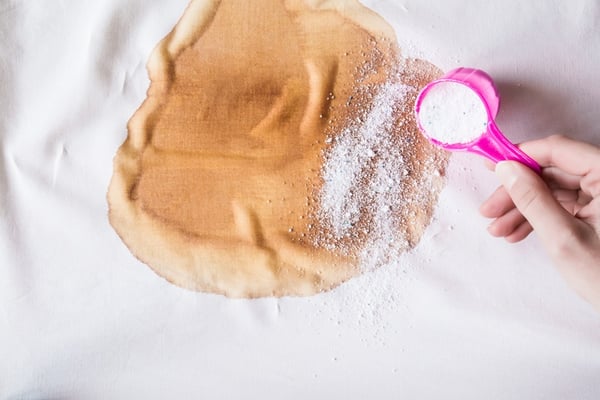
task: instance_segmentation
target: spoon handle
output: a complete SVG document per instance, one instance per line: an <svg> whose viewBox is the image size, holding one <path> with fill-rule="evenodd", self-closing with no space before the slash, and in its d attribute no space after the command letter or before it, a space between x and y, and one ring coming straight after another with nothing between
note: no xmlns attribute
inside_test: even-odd
<svg viewBox="0 0 600 400"><path fill-rule="evenodd" d="M507 160L517 161L525 165L535 171L536 173L541 174L541 168L538 163L512 143L504 136L497 126L494 121L489 121L487 132L481 136L479 140L472 145L468 150L475 153L482 155L496 163Z"/></svg>

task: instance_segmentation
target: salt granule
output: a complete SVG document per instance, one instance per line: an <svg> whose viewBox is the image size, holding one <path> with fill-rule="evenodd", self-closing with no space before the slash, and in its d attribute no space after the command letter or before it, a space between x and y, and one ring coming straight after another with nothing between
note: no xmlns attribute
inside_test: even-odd
<svg viewBox="0 0 600 400"><path fill-rule="evenodd" d="M418 114L419 122L429 137L445 144L459 144L470 143L482 135L486 128L488 121L488 116L484 104L477 94L465 84L448 81L438 83L431 88L423 99Z"/></svg>

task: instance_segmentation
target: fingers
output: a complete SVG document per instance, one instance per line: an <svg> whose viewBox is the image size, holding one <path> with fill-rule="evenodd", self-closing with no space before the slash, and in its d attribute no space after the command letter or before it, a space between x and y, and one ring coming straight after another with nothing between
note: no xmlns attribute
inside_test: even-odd
<svg viewBox="0 0 600 400"><path fill-rule="evenodd" d="M579 210L578 209L577 215L579 218L585 221L594 227L600 236L600 198L595 198Z"/></svg>
<svg viewBox="0 0 600 400"><path fill-rule="evenodd" d="M510 210L516 208L512 200L507 192L504 187L500 186L480 207L480 212L484 217L491 218L497 218L503 215Z"/></svg>
<svg viewBox="0 0 600 400"><path fill-rule="evenodd" d="M497 237L504 237L510 242L515 242L524 239L532 230L531 226L528 222L525 226L520 226L527 222L520 212L515 206L507 191L501 186L480 206L480 213L487 218L492 218L495 220L488 226L488 230L491 235ZM581 192L570 190L555 189L551 191L553 197L558 201L560 205L572 215L576 215L588 201L583 204L579 203ZM519 235L514 233L518 231Z"/></svg>
<svg viewBox="0 0 600 400"><path fill-rule="evenodd" d="M558 188L574 190L578 190L581 186L581 182L582 176L570 174L564 171L557 167L545 167L542 172L542 176L545 182L552 188Z"/></svg>
<svg viewBox="0 0 600 400"><path fill-rule="evenodd" d="M531 225L527 220L520 225L509 235L504 238L510 243L515 243L520 241L526 238L533 230L532 226Z"/></svg>
<svg viewBox="0 0 600 400"><path fill-rule="evenodd" d="M525 166L517 162L505 161L497 164L496 173L518 210L529 222L545 244L551 248L559 233L573 228L573 218L554 198L550 190L539 176Z"/></svg>
<svg viewBox="0 0 600 400"><path fill-rule="evenodd" d="M597 162L598 165L596 169L592 171L581 179L581 189L592 198L596 198L600 197L600 157L598 157Z"/></svg>
<svg viewBox="0 0 600 400"><path fill-rule="evenodd" d="M501 216L497 218L488 226L488 230L491 235L497 237L507 237L511 235L519 226L523 224L526 220L523 216L518 209L514 208Z"/></svg>
<svg viewBox="0 0 600 400"><path fill-rule="evenodd" d="M588 163L594 168L598 165L599 171L598 178L600 175L600 149L592 145L576 141L563 136L555 135L543 139L526 142L519 144L518 147L534 158L542 167L542 176L546 183L552 188L577 189L581 188L581 181L585 174L577 172L585 172L587 168L582 168L582 164L579 160L579 154L569 156L570 159L576 158L574 162L561 156L564 151L565 143L568 143L567 148L571 147L587 149L580 154L588 154L585 158ZM495 163L485 158L484 163L487 170L495 171ZM567 169L561 167L562 164L567 164Z"/></svg>
<svg viewBox="0 0 600 400"><path fill-rule="evenodd" d="M594 169L600 169L600 148L590 144L578 141L563 136L555 135L546 138L523 143L519 147L526 153L533 158L543 167L554 166L559 168L569 174L583 176L587 174Z"/></svg>

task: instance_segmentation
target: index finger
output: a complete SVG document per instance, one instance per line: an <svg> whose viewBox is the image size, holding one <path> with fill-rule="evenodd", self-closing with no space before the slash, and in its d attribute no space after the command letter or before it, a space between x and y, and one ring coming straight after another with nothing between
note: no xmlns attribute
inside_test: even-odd
<svg viewBox="0 0 600 400"><path fill-rule="evenodd" d="M600 148L588 143L583 142L559 135L554 135L546 138L522 143L519 147L527 154L539 163L543 167L555 166L568 173L574 175L584 176L588 174L592 171L600 168Z"/></svg>

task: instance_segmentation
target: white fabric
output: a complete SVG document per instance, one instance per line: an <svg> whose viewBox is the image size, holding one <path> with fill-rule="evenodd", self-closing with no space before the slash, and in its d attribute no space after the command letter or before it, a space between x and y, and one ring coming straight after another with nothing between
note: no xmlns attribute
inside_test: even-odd
<svg viewBox="0 0 600 400"><path fill-rule="evenodd" d="M130 254L108 223L105 195L112 172L112 157L126 136L126 122L144 98L149 83L144 65L154 45L171 30L188 0L102 0L0 0L0 385L1 399L259 398L434 399L600 399L600 316L566 287L533 237L515 246L489 237L476 208L496 185L496 180L475 156L455 155L434 221L417 249L392 266L353 280L331 292L308 298L237 300L183 290L165 282ZM462 65L483 68L497 80L503 99L498 124L515 142L561 131L599 144L600 64L600 10L597 0L558 1L371 0L364 2L392 23L407 54L423 57L446 70Z"/></svg>

